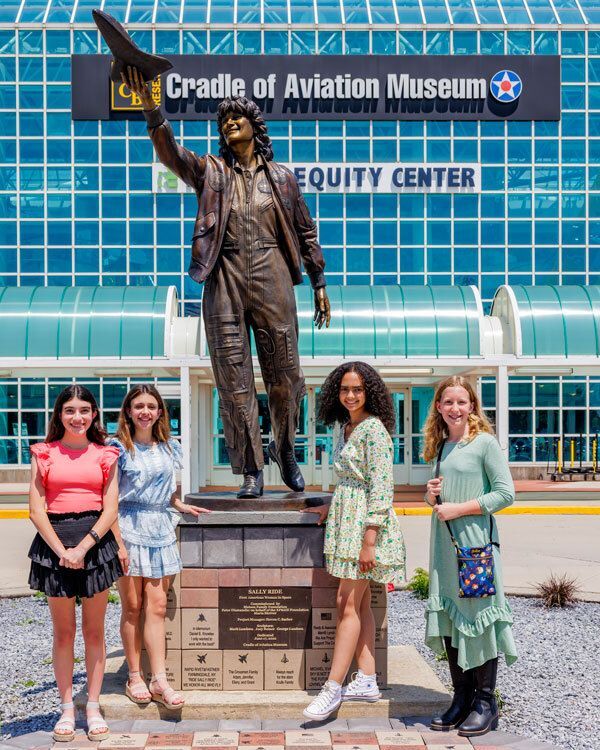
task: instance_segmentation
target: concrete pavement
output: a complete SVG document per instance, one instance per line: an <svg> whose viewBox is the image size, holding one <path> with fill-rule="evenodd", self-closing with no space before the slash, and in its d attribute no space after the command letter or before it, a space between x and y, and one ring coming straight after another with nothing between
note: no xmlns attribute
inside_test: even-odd
<svg viewBox="0 0 600 750"><path fill-rule="evenodd" d="M497 518L502 546L504 577L507 593L530 594L534 592L534 584L543 581L552 573L568 575L578 579L582 590L582 598L600 602L600 515L502 515ZM0 519L0 596L17 595L29 592L27 581L29 565L27 552L34 534L33 526L27 519ZM399 517L406 543L409 576L416 567L428 568L429 532L430 519L426 516L406 516Z"/></svg>

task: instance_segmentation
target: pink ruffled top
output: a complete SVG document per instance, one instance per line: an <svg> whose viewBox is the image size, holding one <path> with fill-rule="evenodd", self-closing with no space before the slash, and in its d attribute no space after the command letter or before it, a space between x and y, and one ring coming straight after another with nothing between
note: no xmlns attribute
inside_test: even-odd
<svg viewBox="0 0 600 750"><path fill-rule="evenodd" d="M30 452L36 457L39 475L45 488L46 510L55 513L82 512L92 510L102 510L104 488L112 466L120 454L116 447L99 445L92 443L82 450L68 448L57 441L50 443L37 443L30 447Z"/></svg>

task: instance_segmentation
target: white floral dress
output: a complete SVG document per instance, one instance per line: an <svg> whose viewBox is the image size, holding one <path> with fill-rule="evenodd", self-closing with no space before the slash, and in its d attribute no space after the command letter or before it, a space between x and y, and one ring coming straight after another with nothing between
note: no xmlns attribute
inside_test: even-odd
<svg viewBox="0 0 600 750"><path fill-rule="evenodd" d="M398 519L393 509L393 446L389 434L378 417L368 417L357 426L345 442L343 426L333 456L334 468L339 477L328 515L324 550L327 570L336 577L346 579L370 579L378 582L400 584L405 578L405 547ZM364 573L359 571L358 560L362 546L365 526L379 526L376 541L376 565L371 571Z"/></svg>

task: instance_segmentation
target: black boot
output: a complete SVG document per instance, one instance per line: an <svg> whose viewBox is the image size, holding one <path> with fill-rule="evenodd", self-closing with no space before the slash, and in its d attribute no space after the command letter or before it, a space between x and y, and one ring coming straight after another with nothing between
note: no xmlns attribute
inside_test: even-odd
<svg viewBox="0 0 600 750"><path fill-rule="evenodd" d="M497 728L499 715L495 693L498 659L497 657L474 669L475 694L469 715L460 725L458 729L458 734L465 737L480 736Z"/></svg>
<svg viewBox="0 0 600 750"><path fill-rule="evenodd" d="M302 492L305 487L305 483L295 457L293 448L287 445L283 446L280 452L278 452L274 441L271 441L268 448L269 456L278 464L283 482L291 489L295 492Z"/></svg>
<svg viewBox="0 0 600 750"><path fill-rule="evenodd" d="M263 495L264 484L263 479L263 470L257 470L244 474L244 480L242 485L237 494L237 498L244 499L255 499Z"/></svg>
<svg viewBox="0 0 600 750"><path fill-rule="evenodd" d="M458 664L458 649L452 647L450 638L444 638L454 692L452 704L445 713L438 717L433 718L429 728L436 731L448 731L457 727L470 713L474 693L473 670L463 671Z"/></svg>

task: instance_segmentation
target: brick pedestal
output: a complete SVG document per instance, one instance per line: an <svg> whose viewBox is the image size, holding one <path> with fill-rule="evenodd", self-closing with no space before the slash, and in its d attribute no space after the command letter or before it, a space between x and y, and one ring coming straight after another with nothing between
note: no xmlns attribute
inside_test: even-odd
<svg viewBox="0 0 600 750"><path fill-rule="evenodd" d="M260 691L313 689L320 687L328 675L335 634L337 581L325 571L323 557L324 528L316 525L316 516L295 511L251 512L214 512L192 521L184 520L179 528L180 548L184 569L169 593L167 631L167 669L174 688L186 690ZM371 600L376 622L376 662L380 685L387 682L387 595L384 585L372 584Z"/></svg>

